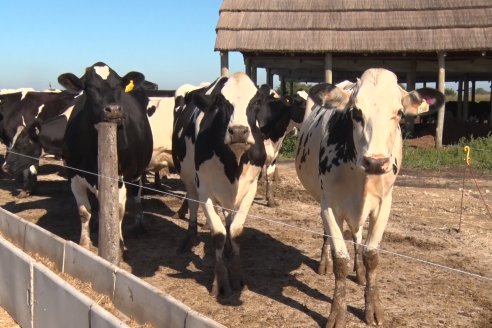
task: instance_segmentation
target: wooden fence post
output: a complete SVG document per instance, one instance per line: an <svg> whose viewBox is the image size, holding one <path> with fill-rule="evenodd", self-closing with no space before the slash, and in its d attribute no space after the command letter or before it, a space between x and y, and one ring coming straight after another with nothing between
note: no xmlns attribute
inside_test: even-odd
<svg viewBox="0 0 492 328"><path fill-rule="evenodd" d="M118 190L118 167L117 144L117 137L116 135L117 127L116 123L108 122L103 122L98 124L98 151L99 181L99 189L98 193L99 207L98 255L115 265L119 265L120 259L120 230L119 213Z"/></svg>

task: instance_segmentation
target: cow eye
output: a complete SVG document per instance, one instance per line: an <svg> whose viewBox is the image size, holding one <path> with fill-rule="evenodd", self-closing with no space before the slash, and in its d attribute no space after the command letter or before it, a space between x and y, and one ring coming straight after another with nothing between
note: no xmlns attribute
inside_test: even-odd
<svg viewBox="0 0 492 328"><path fill-rule="evenodd" d="M352 119L358 122L363 122L363 116L362 112L359 108L355 107L353 107L351 111L351 113Z"/></svg>
<svg viewBox="0 0 492 328"><path fill-rule="evenodd" d="M404 116L404 112L403 109L399 109L397 114L400 118Z"/></svg>

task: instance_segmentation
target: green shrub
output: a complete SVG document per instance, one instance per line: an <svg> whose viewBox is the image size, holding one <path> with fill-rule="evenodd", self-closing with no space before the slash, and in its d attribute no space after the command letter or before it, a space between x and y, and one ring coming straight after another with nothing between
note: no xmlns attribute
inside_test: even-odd
<svg viewBox="0 0 492 328"><path fill-rule="evenodd" d="M436 170L450 168L464 167L466 156L464 150L464 146L469 145L471 150L470 153L471 163L472 167L486 174L492 173L492 136L490 135L487 137L483 137L468 139L461 139L457 145L452 145L444 147L440 149L428 148L417 148L404 144L403 153L404 168L425 169Z"/></svg>

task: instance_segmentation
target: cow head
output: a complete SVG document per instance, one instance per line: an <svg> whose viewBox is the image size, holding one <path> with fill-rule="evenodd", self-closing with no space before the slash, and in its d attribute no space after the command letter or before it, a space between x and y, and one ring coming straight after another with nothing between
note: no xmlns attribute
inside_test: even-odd
<svg viewBox="0 0 492 328"><path fill-rule="evenodd" d="M270 95L260 104L261 108L258 113L257 121L264 138L273 141L274 143L284 138L287 133L291 131L295 127L299 127L304 118L306 106L306 99L299 94L289 97L281 98L274 92L270 90ZM265 92L269 88L266 84L260 88L265 88Z"/></svg>
<svg viewBox="0 0 492 328"><path fill-rule="evenodd" d="M7 151L4 163L2 167L3 171L14 175L18 174L34 165L36 167L39 163L39 158L42 152L42 148L38 138L40 126L38 121L35 122L24 128L18 130L18 134L14 138L12 145Z"/></svg>
<svg viewBox="0 0 492 328"><path fill-rule="evenodd" d="M402 137L399 128L399 121L403 115L415 115L425 112L437 110L444 102L444 94L432 89L424 89L408 92L404 90L398 85L396 75L386 69L368 69L356 83L344 82L336 86L328 84L321 84L314 87L310 90L310 100L317 104L326 108L342 111L349 115L352 122L353 132L353 141L356 157L356 166L368 174L383 174L393 170L390 162L393 152L402 150L394 148L395 140Z"/></svg>
<svg viewBox="0 0 492 328"><path fill-rule="evenodd" d="M125 115L125 103L138 101L142 105L144 110L147 103L142 103L146 97L141 86L145 79L143 74L138 72L130 72L122 78L106 64L99 62L87 68L85 74L80 78L71 73L67 73L60 75L58 79L59 83L69 91L78 93L83 92L86 104L92 108L93 112L93 123L96 124L103 121L114 121L120 124ZM139 97L140 93L144 96ZM138 90L143 91L139 93Z"/></svg>
<svg viewBox="0 0 492 328"><path fill-rule="evenodd" d="M257 121L257 116L262 107L263 102L269 97L269 90L258 89L245 73L236 73L228 78L222 78L212 83L209 87L191 92L193 102L204 114L203 119L198 121L200 131L206 131L217 135L216 140L230 148L238 159L260 138ZM223 87L217 87L220 83Z"/></svg>

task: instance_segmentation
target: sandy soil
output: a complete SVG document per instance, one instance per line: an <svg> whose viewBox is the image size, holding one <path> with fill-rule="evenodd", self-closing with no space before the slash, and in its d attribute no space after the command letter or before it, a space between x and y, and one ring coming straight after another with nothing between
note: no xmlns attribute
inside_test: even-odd
<svg viewBox="0 0 492 328"><path fill-rule="evenodd" d="M199 244L195 246L191 254L179 254L176 250L186 231L186 221L171 218L181 201L175 195L184 195L179 180L172 178L165 181L164 193L146 190L143 202L148 233L136 237L131 228L131 218L127 217L124 224L127 249L122 267L197 310L229 327L324 327L331 306L334 280L331 275L321 276L316 273L322 240L322 226L319 214L319 206L303 189L295 174L292 162L281 162L280 169L281 181L276 182L275 190L280 206L276 208L266 208L262 184L247 221L242 245L242 262L247 288L225 300L217 301L209 295L212 281L214 258L209 231L203 225L203 214L199 219ZM414 172L403 170L394 191L393 208L381 247L391 253L381 253L379 280L386 321L385 327L492 327L492 219L483 202L492 205L492 178L479 176L477 182L483 195L482 199L474 182L467 177L461 208L463 170L436 172ZM11 177L3 175L0 179L0 206L51 231L59 236L78 242L80 226L74 200L67 182L60 175L59 161L41 166L37 195L24 199L17 199L11 195L16 188ZM347 288L347 302L348 306L347 327L366 327L363 318L364 305L363 288L354 282L354 273L350 272ZM97 235L95 230L91 239L97 244ZM476 274L482 278L459 272L460 270ZM461 232L457 231L462 210Z"/></svg>

